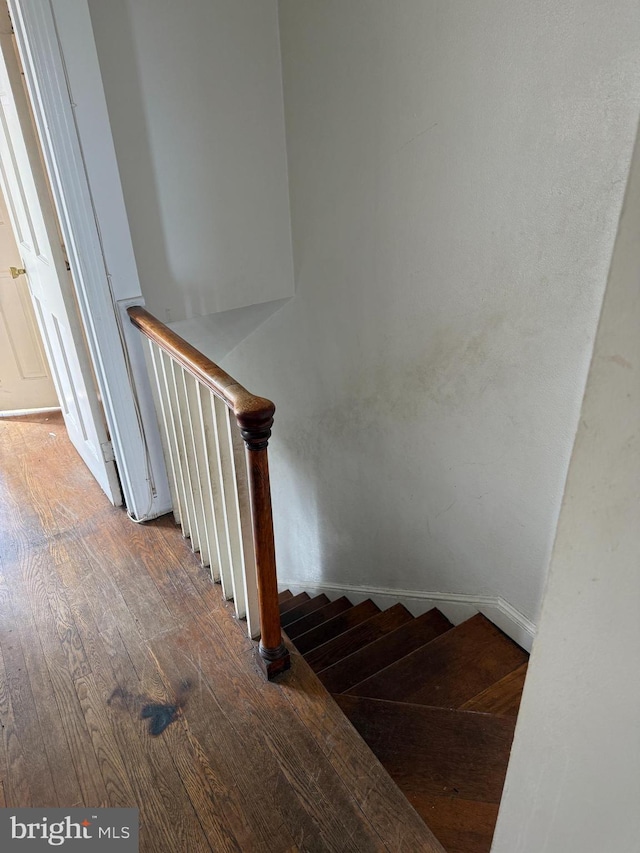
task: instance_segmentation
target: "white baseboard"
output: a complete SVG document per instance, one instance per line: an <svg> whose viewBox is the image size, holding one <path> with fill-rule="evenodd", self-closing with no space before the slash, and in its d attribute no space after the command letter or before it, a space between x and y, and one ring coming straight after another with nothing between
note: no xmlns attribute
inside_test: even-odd
<svg viewBox="0 0 640 853"><path fill-rule="evenodd" d="M0 411L0 418L4 418L42 414L52 412L50 413L60 411L60 407L46 407L44 408L22 409L14 410Z"/></svg>
<svg viewBox="0 0 640 853"><path fill-rule="evenodd" d="M528 652L531 649L536 630L536 625L500 596L487 596L444 593L375 587L356 587L343 584L327 584L310 581L306 582L298 580L287 581L283 579L278 581L280 589L289 589L294 593L325 594L332 600L346 594L355 605L368 598L383 609L400 602L414 615L419 615L436 606L455 625L480 612Z"/></svg>

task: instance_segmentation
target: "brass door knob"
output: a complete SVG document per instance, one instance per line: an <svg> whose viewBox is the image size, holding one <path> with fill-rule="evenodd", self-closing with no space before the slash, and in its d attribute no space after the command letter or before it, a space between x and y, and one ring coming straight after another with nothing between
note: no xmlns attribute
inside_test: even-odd
<svg viewBox="0 0 640 853"><path fill-rule="evenodd" d="M13 279L15 279L22 275L26 274L26 269L22 268L18 268L11 266L9 269L11 275Z"/></svg>

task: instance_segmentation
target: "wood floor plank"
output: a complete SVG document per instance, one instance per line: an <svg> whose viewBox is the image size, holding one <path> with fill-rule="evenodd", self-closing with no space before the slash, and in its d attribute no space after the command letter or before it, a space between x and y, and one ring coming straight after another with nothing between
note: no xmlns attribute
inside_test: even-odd
<svg viewBox="0 0 640 853"><path fill-rule="evenodd" d="M108 563L82 547L73 549L65 542L65 551L75 554L75 559L61 563L58 568L77 620L87 619L81 603L85 601L93 617L94 630L98 633L102 643L108 651L113 666L119 673L130 668L140 679L145 668L150 666L145 641L140 631L140 624L129 608L116 581L109 571ZM92 634L84 632L85 642ZM82 567L81 571L77 570L77 560ZM131 677L128 671L125 677Z"/></svg>
<svg viewBox="0 0 640 853"><path fill-rule="evenodd" d="M110 723L103 698L98 692L94 678L83 676L75 681L75 688L93 746L97 762L107 794L108 802L111 807L127 808L135 804L135 798L113 728Z"/></svg>
<svg viewBox="0 0 640 853"><path fill-rule="evenodd" d="M166 851L181 844L186 849L209 849L199 818L188 797L175 766L175 760L167 744L149 737L146 724L140 715L145 704L153 702L166 703L167 697L161 676L155 668L156 679L151 674L151 666L138 666L147 673L141 682L127 654L112 655L112 641L102 642L104 635L98 630L88 601L79 597L73 604L83 616L78 622L93 640L86 643L91 658L93 678L89 685L93 694L90 704L83 703L98 758L107 751L108 763L103 760L100 765L112 806L138 805L140 809L141 836L143 847L152 846L155 850ZM90 725L91 718L100 715L100 727ZM153 655L148 654L149 665L153 663Z"/></svg>
<svg viewBox="0 0 640 853"><path fill-rule="evenodd" d="M376 674L350 688L347 692L352 695L452 708L456 708L527 661L528 655L480 613Z"/></svg>
<svg viewBox="0 0 640 853"><path fill-rule="evenodd" d="M410 613L402 604L397 604L323 643L314 647L306 653L300 649L307 662L314 671L318 672L332 665L406 623L412 621L414 617Z"/></svg>
<svg viewBox="0 0 640 853"><path fill-rule="evenodd" d="M295 651L292 671L278 684L267 684L254 660L255 648L174 525L167 519L135 526L122 510L110 507L72 448L48 421L0 424L0 540L2 557L9 562L7 586L27 674L19 689L29 684L38 716L33 725L19 729L10 689L17 674L0 675L0 714L3 724L0 746L0 781L8 805L40 805L29 784L34 777L24 758L38 740L25 744L37 721L44 742L43 757L67 778L54 774L56 800L67 807L136 804L140 809L144 853L231 851L278 853L335 850L443 853L441 848ZM175 718L159 736L152 736L139 714L146 701L176 707ZM11 669L23 666L11 658Z"/></svg>
<svg viewBox="0 0 640 853"><path fill-rule="evenodd" d="M99 807L108 803L108 797L81 707L68 666L68 660L61 646L42 580L42 574L46 567L42 551L32 551L22 557L22 576L10 575L11 580L26 598L30 605L42 652L48 671L59 712L85 805Z"/></svg>
<svg viewBox="0 0 640 853"><path fill-rule="evenodd" d="M35 700L33 694L18 629L13 618L8 583L5 575L6 565L4 560L0 580L0 645L4 662L6 687L9 695L15 733L20 741L28 783L34 803L55 807L58 803L51 767L48 758Z"/></svg>
<svg viewBox="0 0 640 853"><path fill-rule="evenodd" d="M68 668L73 680L86 675L90 672L90 668L83 645L74 620L64 588L56 570L43 571L41 577L55 625L55 629L68 662Z"/></svg>
<svg viewBox="0 0 640 853"><path fill-rule="evenodd" d="M176 723L167 729L167 737L175 741L186 740L190 748L191 760L180 764L179 769L194 802L200 802L204 795L216 803L215 813L207 817L207 831L210 838L220 836L221 842L231 849L254 850L258 853L283 853L295 846L294 838L286 825L274 787L277 770L269 766L269 757L260 732L253 726L248 731L236 715L229 712L215 685L221 671L210 661L211 671L202 661L204 649L194 648L188 635L182 637L181 643L186 649L178 654L168 645L174 638L166 638L161 642L152 642L152 648L167 684L186 682L190 684L185 706ZM247 750L238 751L233 747L239 737L247 738ZM239 678L234 686L234 691L241 692L244 679ZM207 676L207 670L216 674Z"/></svg>
<svg viewBox="0 0 640 853"><path fill-rule="evenodd" d="M0 590L6 590L6 595L2 596L11 612L0 618L0 622L6 626L12 624L21 646L25 664L25 674L29 680L35 703L49 766L52 770L58 805L65 806L81 801L82 796L77 776L47 666L43 656L37 630L30 607L20 588L14 588L14 595L10 596L10 590L5 580L3 569L0 564Z"/></svg>
<svg viewBox="0 0 640 853"><path fill-rule="evenodd" d="M143 552L131 551L126 545L136 534L133 523L127 521L124 513L116 511L103 521L99 530L84 538L84 546L93 556L96 561L107 561L108 570L133 616L143 637L150 638L178 626L148 572L144 570L144 558L153 559L149 540L140 536L139 543L146 543ZM143 570L138 569L141 562Z"/></svg>
<svg viewBox="0 0 640 853"><path fill-rule="evenodd" d="M423 646L452 628L451 623L437 609L433 609L364 647L318 674L319 679L331 693L340 693L394 663L416 649Z"/></svg>
<svg viewBox="0 0 640 853"><path fill-rule="evenodd" d="M0 752L0 768L3 778L3 792L9 807L32 807L36 804L29 783L29 772L28 763L24 755L21 733L18 728L9 690L7 672L0 647L0 720L2 740L2 748Z"/></svg>
<svg viewBox="0 0 640 853"><path fill-rule="evenodd" d="M316 739L307 727L296 717L287 717L287 724L283 725L282 713L283 709L278 686L261 694L258 672L251 675L240 671L227 690L221 690L220 663L211 653L210 646L201 631L197 630L187 635L181 634L175 638L184 656L181 669L188 663L198 671L198 684L207 687L222 714L235 730L235 741L244 743L251 757L249 766L244 765L246 756L236 756L246 768L242 775L249 773L253 780L252 791L263 791L269 805L260 811L284 821L287 831L292 835L303 825L310 845L307 849L356 851L354 836L361 837L362 849L384 850L385 846L370 824L361 822L361 811L331 764L319 749ZM165 654L166 642L164 637L164 643L153 645L159 657ZM250 713L239 719L236 708L240 702ZM261 696L261 701L252 700L256 693Z"/></svg>
<svg viewBox="0 0 640 853"><path fill-rule="evenodd" d="M372 600L368 599L356 605L343 608L341 612L330 619L326 619L317 626L292 635L289 629L288 634L291 639L295 639L295 643L300 653L304 655L310 650L342 634L352 628L366 621L381 611ZM324 612L328 614L326 607ZM293 625L298 626L299 622Z"/></svg>

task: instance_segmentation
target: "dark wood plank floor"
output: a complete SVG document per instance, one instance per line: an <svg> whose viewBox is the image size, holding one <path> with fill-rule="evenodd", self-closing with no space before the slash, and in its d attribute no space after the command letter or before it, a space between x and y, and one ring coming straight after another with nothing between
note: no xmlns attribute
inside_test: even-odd
<svg viewBox="0 0 640 853"><path fill-rule="evenodd" d="M140 810L142 851L286 853L301 851L443 851L294 648L292 670L277 684L266 685L253 662L252 645L169 518L140 526L129 521L123 510L111 507L69 443L59 414L0 420L0 806L137 806ZM157 736L152 736L141 709L152 703L176 706L176 720Z"/></svg>

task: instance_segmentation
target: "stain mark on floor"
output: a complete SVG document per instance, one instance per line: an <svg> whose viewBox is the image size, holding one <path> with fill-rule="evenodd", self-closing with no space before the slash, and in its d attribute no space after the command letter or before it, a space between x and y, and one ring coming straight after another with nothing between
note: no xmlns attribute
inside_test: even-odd
<svg viewBox="0 0 640 853"><path fill-rule="evenodd" d="M149 721L148 728L150 735L155 737L161 735L171 723L179 717L186 705L188 693L191 689L191 683L186 680L181 683L173 701L164 703L155 701L146 695L133 693L121 687L115 688L106 704L118 706L132 713L137 713L138 709L142 706L139 713L140 719Z"/></svg>
<svg viewBox="0 0 640 853"><path fill-rule="evenodd" d="M179 706L167 704L149 704L142 707L141 716L142 719L149 719L149 731L152 736L158 736L175 720L179 712Z"/></svg>

